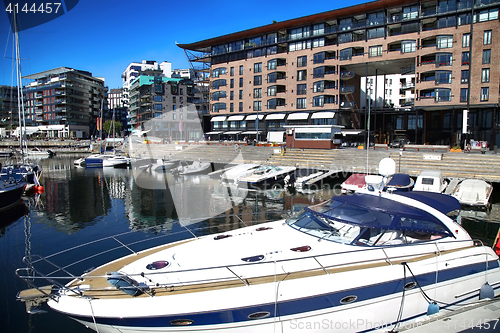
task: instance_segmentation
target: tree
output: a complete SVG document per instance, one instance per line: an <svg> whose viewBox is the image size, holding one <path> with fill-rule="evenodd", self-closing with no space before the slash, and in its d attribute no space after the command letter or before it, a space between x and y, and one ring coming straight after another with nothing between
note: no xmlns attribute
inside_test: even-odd
<svg viewBox="0 0 500 333"><path fill-rule="evenodd" d="M106 120L104 124L103 125L103 130L109 135L107 136L112 136L113 134L113 126L115 135L120 133L122 128L122 126L120 122L110 120ZM113 124L114 122L114 126Z"/></svg>

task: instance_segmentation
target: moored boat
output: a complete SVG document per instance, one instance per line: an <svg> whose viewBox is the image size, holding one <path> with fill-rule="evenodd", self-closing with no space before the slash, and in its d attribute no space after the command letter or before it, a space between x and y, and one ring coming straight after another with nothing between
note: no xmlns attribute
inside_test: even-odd
<svg viewBox="0 0 500 333"><path fill-rule="evenodd" d="M457 199L461 204L469 206L488 207L490 203L490 198L493 190L493 186L489 182L479 179L465 179L460 181L455 188L450 194Z"/></svg>
<svg viewBox="0 0 500 333"><path fill-rule="evenodd" d="M287 183L290 184L294 179L294 172L296 171L296 167L278 166L263 165L256 169L250 174L244 177L239 178L238 183L239 186L250 187L256 186L257 187L265 186L278 183L283 184Z"/></svg>
<svg viewBox="0 0 500 333"><path fill-rule="evenodd" d="M442 175L441 171L437 170L423 170L418 176L415 182L414 190L419 191L427 191L439 193L443 193L448 185L448 183Z"/></svg>
<svg viewBox="0 0 500 333"><path fill-rule="evenodd" d="M0 178L0 212L3 212L12 208L16 206L21 202L21 198L24 193L27 184L24 179L18 180L12 177L6 178Z"/></svg>
<svg viewBox="0 0 500 333"><path fill-rule="evenodd" d="M455 199L441 194L424 192L380 193L376 195L364 193L335 197L329 201L308 208L291 218L159 246L109 262L80 276L69 276L71 281L62 285L54 277L60 277L64 271L49 269L51 286L19 293L19 299L34 300L39 296L47 298L49 307L70 317L98 332L135 332L139 331L162 332L194 331L219 332L292 332L313 322L339 324L337 331L356 332L367 330L375 323L385 323L387 330L410 323L426 314L431 305L438 301L441 307L451 308L471 300L498 294L500 279L498 257L490 248L472 240L465 230L446 214L461 207ZM27 269L16 272L28 282L39 281L38 264L44 265L55 260L34 256L26 259ZM331 332L337 326L319 325L310 331ZM487 283L493 289L481 294L480 289Z"/></svg>

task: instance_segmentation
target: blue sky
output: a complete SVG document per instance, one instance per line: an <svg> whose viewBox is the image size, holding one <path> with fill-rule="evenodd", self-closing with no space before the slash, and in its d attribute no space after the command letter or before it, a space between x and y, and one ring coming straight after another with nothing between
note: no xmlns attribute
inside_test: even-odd
<svg viewBox="0 0 500 333"><path fill-rule="evenodd" d="M353 5L363 2L357 0L347 3L323 1L305 2L301 0L290 0L282 2L255 0L249 2L220 0L209 1L119 0L80 0L74 9L50 22L20 32L22 67L23 76L63 66L89 71L95 76L105 77L108 88L121 88L121 74L130 62L144 60L168 61L172 63L172 68L189 68L184 52L174 43L190 43L260 26L295 18ZM12 77L12 34L6 13L0 14L0 44L2 55L0 74L0 85L11 85Z"/></svg>

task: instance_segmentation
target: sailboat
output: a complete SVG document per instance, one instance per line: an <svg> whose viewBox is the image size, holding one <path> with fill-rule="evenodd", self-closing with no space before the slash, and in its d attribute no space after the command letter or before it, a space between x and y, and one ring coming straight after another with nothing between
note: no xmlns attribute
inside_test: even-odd
<svg viewBox="0 0 500 333"><path fill-rule="evenodd" d="M25 187L25 193L29 191L43 193L43 186L40 185L40 181L43 171L41 166L35 163L31 163L27 160L30 156L27 145L25 113L24 105L22 80L20 58L20 52L17 19L16 13L14 11L14 42L16 66L17 90L19 123L20 161L16 163L4 166L0 169L0 176L4 180L20 182L23 181L28 183ZM50 155L47 152L47 157Z"/></svg>

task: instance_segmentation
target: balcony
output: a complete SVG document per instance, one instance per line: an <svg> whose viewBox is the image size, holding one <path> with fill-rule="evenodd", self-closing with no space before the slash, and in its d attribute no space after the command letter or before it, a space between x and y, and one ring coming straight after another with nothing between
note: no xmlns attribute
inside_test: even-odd
<svg viewBox="0 0 500 333"><path fill-rule="evenodd" d="M36 95L35 93L35 98L43 98L43 94L41 93L37 93Z"/></svg>
<svg viewBox="0 0 500 333"><path fill-rule="evenodd" d="M340 108L343 109L351 109L355 107L355 102L343 101L341 102L340 103Z"/></svg>
<svg viewBox="0 0 500 333"><path fill-rule="evenodd" d="M348 80L355 77L355 71L341 71L340 74L340 79L343 80Z"/></svg>
<svg viewBox="0 0 500 333"><path fill-rule="evenodd" d="M345 87L340 87L339 91L341 95L342 94L351 94L355 92L355 87L353 86L347 86Z"/></svg>

